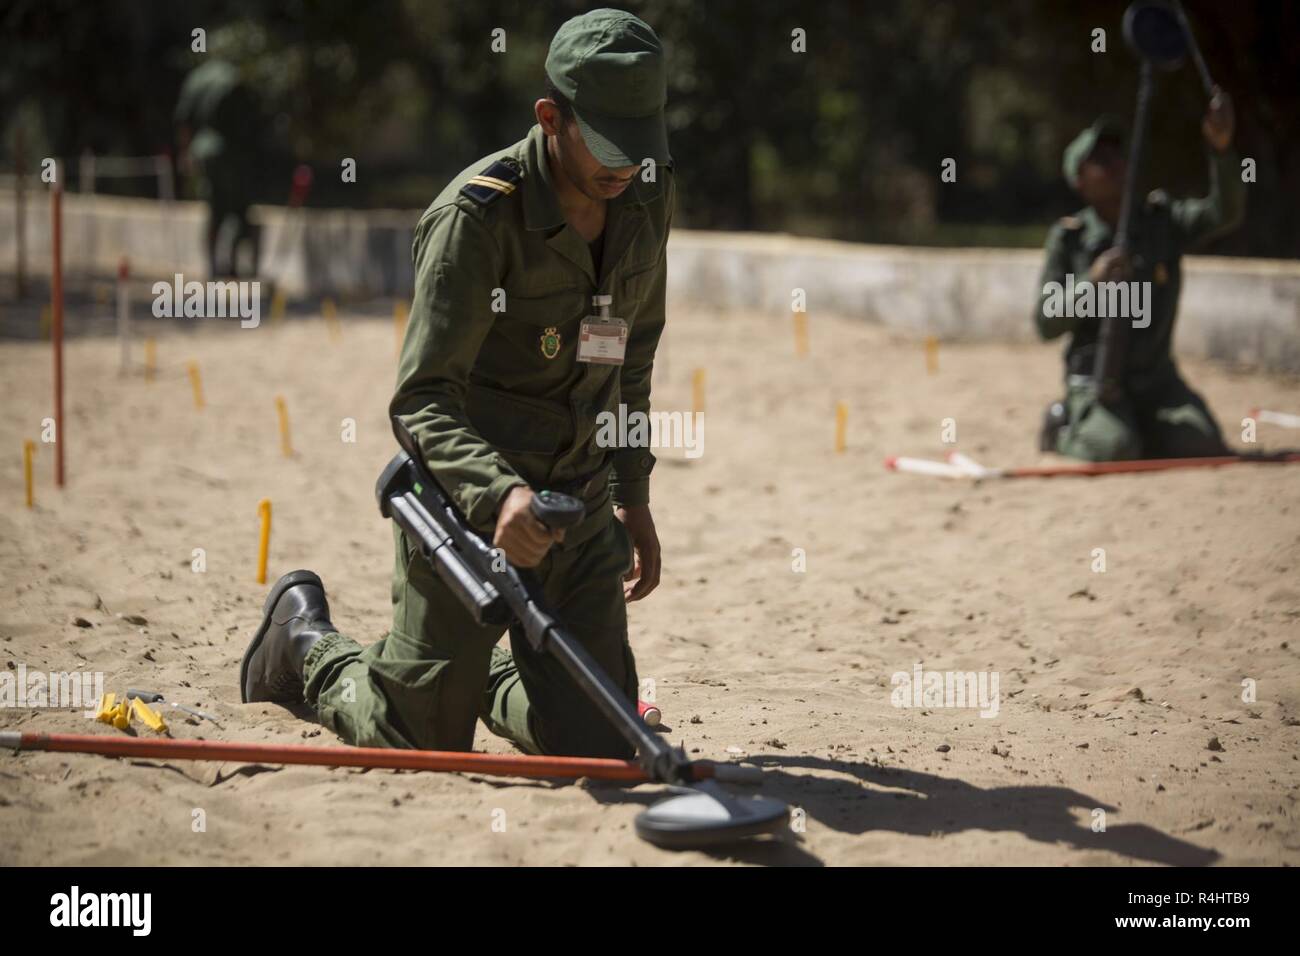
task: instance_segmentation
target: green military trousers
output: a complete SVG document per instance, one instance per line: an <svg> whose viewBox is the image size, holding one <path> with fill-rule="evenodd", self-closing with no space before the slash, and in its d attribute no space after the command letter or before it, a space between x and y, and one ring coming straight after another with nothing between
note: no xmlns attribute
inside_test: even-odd
<svg viewBox="0 0 1300 956"><path fill-rule="evenodd" d="M1187 386L1176 371L1171 371L1152 384L1129 389L1122 401L1107 404L1100 401L1093 380L1072 377L1065 401L1069 422L1057 435L1057 448L1061 454L1088 461L1111 461L1144 458L1210 457L1229 454L1214 418L1202 397Z"/></svg>
<svg viewBox="0 0 1300 956"><path fill-rule="evenodd" d="M393 624L390 634L365 648L341 634L327 634L311 649L304 664L305 697L323 723L351 745L462 751L471 751L477 719L527 753L630 759L634 752L556 660L531 648L519 629L511 628L512 653L496 646L503 634L499 628L480 627L400 530L396 528L396 564L393 586ZM623 576L632 566L632 546L629 532L611 515L587 541L554 546L534 571L554 612L632 702L638 686L635 663L628 641Z"/></svg>
<svg viewBox="0 0 1300 956"><path fill-rule="evenodd" d="M249 184L254 181L253 173L246 164L228 156L203 162L204 183L202 192L210 207L206 236L211 278L239 277L239 244L248 241L252 262L251 277L258 276L261 236L260 227L250 221L249 212L253 199Z"/></svg>

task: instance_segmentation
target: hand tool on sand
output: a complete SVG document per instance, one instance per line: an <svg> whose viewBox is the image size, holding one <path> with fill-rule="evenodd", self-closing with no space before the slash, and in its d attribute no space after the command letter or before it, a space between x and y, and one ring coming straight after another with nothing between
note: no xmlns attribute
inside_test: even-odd
<svg viewBox="0 0 1300 956"><path fill-rule="evenodd" d="M164 695L158 692L129 688L127 692L127 699L139 699L147 703L161 703L200 719L205 719L220 727L220 725L216 718L205 712L176 703L165 699Z"/></svg>

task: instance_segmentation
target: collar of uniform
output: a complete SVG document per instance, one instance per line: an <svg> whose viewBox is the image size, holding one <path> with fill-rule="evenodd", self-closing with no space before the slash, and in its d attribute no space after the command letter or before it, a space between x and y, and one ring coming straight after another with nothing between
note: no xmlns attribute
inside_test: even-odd
<svg viewBox="0 0 1300 956"><path fill-rule="evenodd" d="M546 138L539 124L533 126L528 135L524 155L528 176L542 183L540 188L524 189L524 210L526 227L530 230L546 230L564 224L565 220L557 200L553 181L550 173L546 147ZM644 207L658 197L661 187L658 177L652 182L645 182L639 172L633 179L632 187L611 201L611 206L619 207L632 203Z"/></svg>
<svg viewBox="0 0 1300 956"><path fill-rule="evenodd" d="M663 167L662 165L656 169L656 179L651 182L645 182L640 170L634 177L631 189L626 191L624 195L628 193L634 193L636 202L643 206L650 203L660 195L661 187L658 174Z"/></svg>
<svg viewBox="0 0 1300 956"><path fill-rule="evenodd" d="M1114 245L1116 238L1115 230L1100 217L1093 207L1089 206L1078 216L1084 223L1082 238L1083 245L1090 250L1097 252L1102 251ZM1130 248L1143 237L1146 227L1146 212L1144 207L1133 216L1129 238Z"/></svg>
<svg viewBox="0 0 1300 956"><path fill-rule="evenodd" d="M1113 229L1103 220L1092 206L1087 206L1079 216L1083 223L1082 241L1085 248L1100 250L1108 247L1112 244L1113 236Z"/></svg>
<svg viewBox="0 0 1300 956"><path fill-rule="evenodd" d="M546 230L564 224L565 220L557 200L553 181L550 174L546 148L546 137L539 125L534 125L528 134L524 158L527 169L527 176L537 184L534 188L524 187L524 212L526 228L530 230Z"/></svg>

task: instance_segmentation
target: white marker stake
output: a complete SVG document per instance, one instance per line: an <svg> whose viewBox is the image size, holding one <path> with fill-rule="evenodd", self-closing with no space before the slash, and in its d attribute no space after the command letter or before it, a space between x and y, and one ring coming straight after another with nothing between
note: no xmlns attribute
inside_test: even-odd
<svg viewBox="0 0 1300 956"><path fill-rule="evenodd" d="M964 471L955 465L948 463L929 460L905 457L891 457L886 459L885 464L888 469L902 472L906 472L953 478L969 477Z"/></svg>
<svg viewBox="0 0 1300 956"><path fill-rule="evenodd" d="M1258 421L1295 429L1300 429L1300 415L1262 409L1254 411L1252 416Z"/></svg>
<svg viewBox="0 0 1300 956"><path fill-rule="evenodd" d="M987 468L974 460L957 451L948 453L947 461L959 469L964 475L976 478L1001 477L1000 470Z"/></svg>

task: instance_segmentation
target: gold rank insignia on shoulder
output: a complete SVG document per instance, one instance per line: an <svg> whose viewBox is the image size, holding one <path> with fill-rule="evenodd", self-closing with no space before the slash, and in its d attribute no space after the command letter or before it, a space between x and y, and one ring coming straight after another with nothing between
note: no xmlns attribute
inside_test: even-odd
<svg viewBox="0 0 1300 956"><path fill-rule="evenodd" d="M459 191L481 205L486 205L503 196L513 193L523 178L522 172L513 165L497 160L480 173L470 178Z"/></svg>
<svg viewBox="0 0 1300 956"><path fill-rule="evenodd" d="M561 336L556 327L547 327L544 331L539 340L541 354L548 360L553 359L558 355L561 347Z"/></svg>

